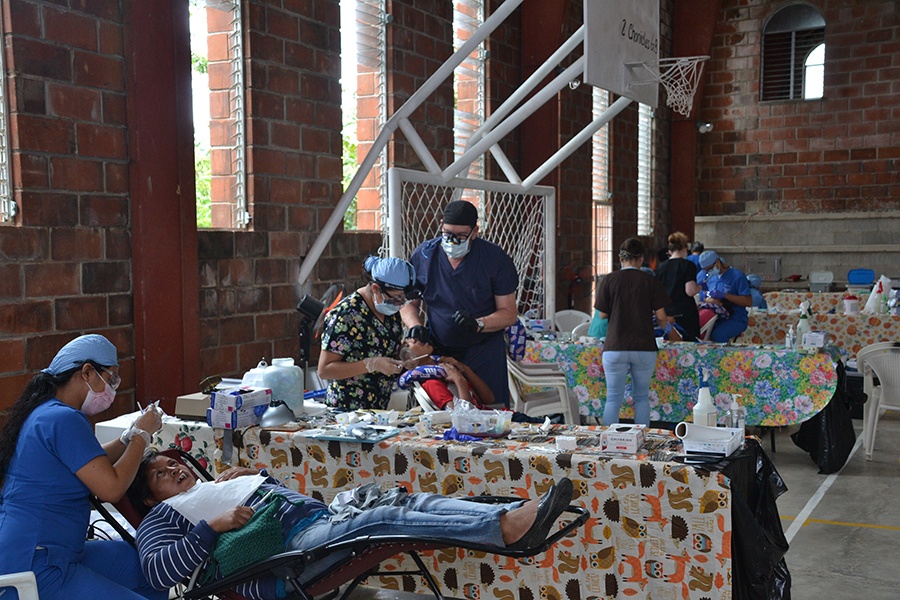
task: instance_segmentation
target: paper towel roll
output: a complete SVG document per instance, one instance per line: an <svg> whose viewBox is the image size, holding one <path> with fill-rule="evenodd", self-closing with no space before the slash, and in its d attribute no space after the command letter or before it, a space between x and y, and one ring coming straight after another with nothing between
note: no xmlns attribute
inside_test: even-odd
<svg viewBox="0 0 900 600"><path fill-rule="evenodd" d="M730 429L703 426L685 422L679 422L675 428L675 434L678 438L683 440L687 439L699 442L726 442L732 438L734 432Z"/></svg>

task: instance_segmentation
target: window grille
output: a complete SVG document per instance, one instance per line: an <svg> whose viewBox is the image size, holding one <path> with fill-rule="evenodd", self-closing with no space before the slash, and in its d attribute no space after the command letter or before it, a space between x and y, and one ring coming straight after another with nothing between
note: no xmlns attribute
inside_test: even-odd
<svg viewBox="0 0 900 600"><path fill-rule="evenodd" d="M613 265L612 240L612 220L613 214L612 197L609 187L609 130L608 124L592 135L592 162L593 238L592 243L594 275L595 279L612 271ZM593 87L593 118L598 117L609 105L609 91Z"/></svg>
<svg viewBox="0 0 900 600"><path fill-rule="evenodd" d="M643 236L652 235L652 162L653 112L649 105L640 103L638 110L638 146L637 213L637 234Z"/></svg>
<svg viewBox="0 0 900 600"><path fill-rule="evenodd" d="M243 32L241 2L233 0L191 0L192 8L197 8L206 19L202 29L192 23L192 60L206 63L219 71L222 66L229 77L210 81L207 73L195 69L192 75L195 100L194 128L195 132L195 148L198 153L209 153L209 173L195 173L199 200L201 188L209 188L210 210L209 225L221 228L245 228L250 222L246 186L245 90ZM207 38L225 35L225 56L209 56ZM215 29L215 23L226 23L223 29ZM205 96L206 104L202 109L199 104Z"/></svg>
<svg viewBox="0 0 900 600"><path fill-rule="evenodd" d="M9 132L7 107L8 103L5 57L5 53L0 51L0 222L12 222L17 212L17 206L14 200L11 182ZM2 11L0 11L0 31L4 31L4 25L2 17Z"/></svg>
<svg viewBox="0 0 900 600"><path fill-rule="evenodd" d="M342 54L342 109L344 121L344 161L347 168L344 179L345 189L387 119L387 103L386 28L392 17L386 13L386 0L340 0L342 15L354 10L355 34L343 25L346 17L342 16ZM359 191L345 218L345 227L372 230L381 228L380 220L387 210L387 181L385 170L387 151L386 146L372 168L370 177ZM355 149L355 159L346 153Z"/></svg>
<svg viewBox="0 0 900 600"><path fill-rule="evenodd" d="M814 7L804 4L794 4L781 9L770 18L763 30L761 82L761 97L762 101L813 98L805 93L806 88L816 89L816 82L807 80L808 77L818 77L823 84L824 70L824 48L822 48L821 64L819 69L807 69L807 62L813 52L824 44L825 22L821 14Z"/></svg>
<svg viewBox="0 0 900 600"><path fill-rule="evenodd" d="M483 43L454 70L454 151L457 158L464 153L469 139L483 122L485 111L485 74L486 53ZM484 8L482 0L455 0L453 15L454 51L458 50L484 22ZM483 155L469 165L468 177L483 179L485 159ZM481 190L467 190L469 195L463 198L478 204L483 197Z"/></svg>

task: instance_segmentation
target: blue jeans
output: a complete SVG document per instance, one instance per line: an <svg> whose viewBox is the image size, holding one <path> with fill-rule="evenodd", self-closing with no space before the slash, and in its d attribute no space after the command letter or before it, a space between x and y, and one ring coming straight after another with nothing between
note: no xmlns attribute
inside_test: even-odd
<svg viewBox="0 0 900 600"><path fill-rule="evenodd" d="M650 418L649 393L651 379L655 369L657 353L653 351L603 351L602 358L607 389L607 396L603 416L603 424L607 426L618 422L620 409L624 401L626 378L630 370L632 380L632 398L634 402L635 418L635 423L649 425Z"/></svg>
<svg viewBox="0 0 900 600"><path fill-rule="evenodd" d="M446 538L451 540L504 546L499 519L501 515L520 506L523 502L492 504L468 501L435 494L421 493L409 495L400 506L379 506L365 511L351 518L333 523L329 517L319 519L293 537L288 544L292 550L305 550L327 543L342 541L364 535L412 535L422 537Z"/></svg>

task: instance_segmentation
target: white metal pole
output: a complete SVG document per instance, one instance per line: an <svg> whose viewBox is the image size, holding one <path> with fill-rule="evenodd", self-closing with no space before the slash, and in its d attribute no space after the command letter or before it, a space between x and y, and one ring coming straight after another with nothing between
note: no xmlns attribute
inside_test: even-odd
<svg viewBox="0 0 900 600"><path fill-rule="evenodd" d="M428 172L435 174L440 173L441 170L428 148L408 119L404 118L399 121L400 128L409 143L425 166Z"/></svg>
<svg viewBox="0 0 900 600"><path fill-rule="evenodd" d="M549 158L537 169L523 181L522 185L527 189L541 180L553 169L585 142L590 139L592 135L607 123L634 100L626 97L620 97L599 116Z"/></svg>
<svg viewBox="0 0 900 600"><path fill-rule="evenodd" d="M300 267L297 283L304 284L338 226L342 223L344 214L373 166L376 159L398 126L398 122L409 117L472 52L479 45L521 4L523 0L506 0L460 48L401 106L395 114L390 117L377 137L353 178L348 188L341 197L334 210L311 246Z"/></svg>
<svg viewBox="0 0 900 600"><path fill-rule="evenodd" d="M556 206L556 193L554 189L550 195L545 198L545 218L544 237L545 255L543 260L545 273L546 287L544 294L545 313L544 318L555 319L556 305L555 301L556 287L556 239L557 229Z"/></svg>
<svg viewBox="0 0 900 600"><path fill-rule="evenodd" d="M394 257L401 257L402 214L401 216L402 185L398 174L393 167L388 170L388 216L389 221L388 232L388 238L389 256Z"/></svg>
<svg viewBox="0 0 900 600"><path fill-rule="evenodd" d="M444 180L448 181L465 169L476 158L485 152L544 104L578 75L583 72L584 56L580 57L569 67L504 120L495 129L488 133L478 142L452 163L442 174Z"/></svg>

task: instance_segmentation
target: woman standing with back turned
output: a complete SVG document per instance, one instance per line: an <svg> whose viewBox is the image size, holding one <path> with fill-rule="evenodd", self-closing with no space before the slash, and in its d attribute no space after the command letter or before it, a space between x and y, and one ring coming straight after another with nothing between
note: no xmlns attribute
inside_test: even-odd
<svg viewBox="0 0 900 600"><path fill-rule="evenodd" d="M136 551L125 541L85 541L90 515L89 495L93 493L102 501L117 502L132 483L152 434L161 427L161 418L154 408L143 413L120 438L100 446L86 417L104 411L111 405L120 382L116 347L104 337L96 334L80 336L62 347L50 364L29 382L12 410L0 439L0 573L34 571L41 600L166 598L168 593L151 590L142 573Z"/></svg>
<svg viewBox="0 0 900 600"><path fill-rule="evenodd" d="M666 314L673 319L685 333L683 337L684 341L696 341L700 335L700 323L697 303L694 297L700 290L700 286L696 283L697 271L696 265L686 258L688 254L688 237L681 232L674 232L668 238L668 246L670 257L657 268L656 277L664 286L672 302L666 308Z"/></svg>
<svg viewBox="0 0 900 600"><path fill-rule="evenodd" d="M595 305L601 317L610 319L602 354L607 388L607 396L603 416L603 424L607 426L618 422L620 409L623 401L627 373L631 373L633 385L632 394L635 410L635 423L648 425L650 420L649 391L651 378L655 369L657 349L652 318L655 312L659 324L667 323L665 308L671 302L664 288L654 276L641 270L644 253L644 246L637 238L629 238L620 247L619 256L622 268L602 278L598 287ZM667 333L672 325L667 325Z"/></svg>

